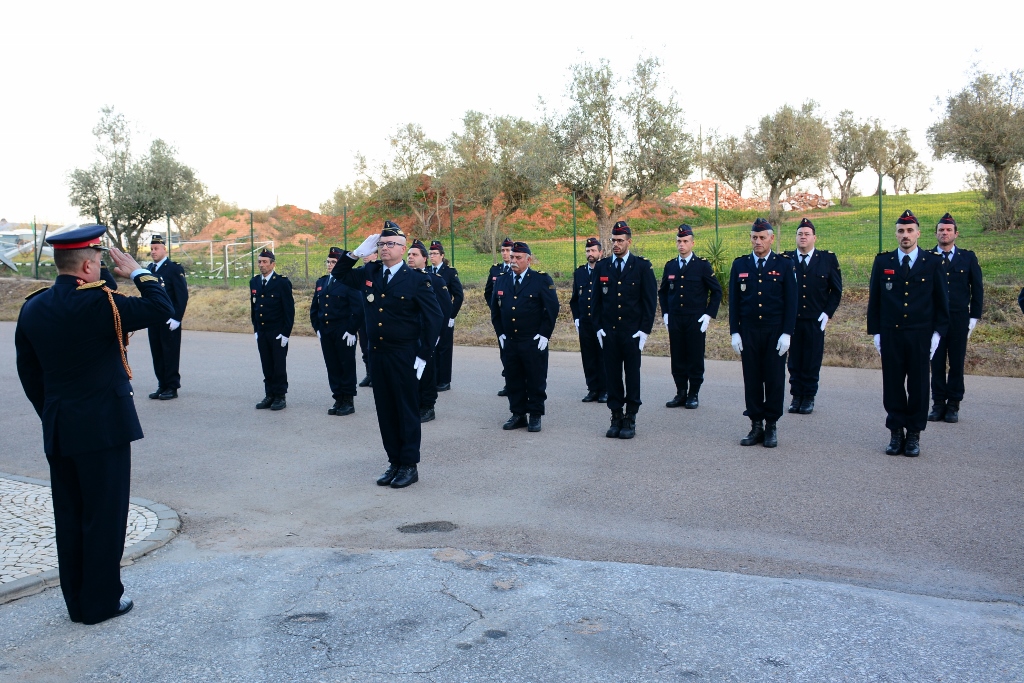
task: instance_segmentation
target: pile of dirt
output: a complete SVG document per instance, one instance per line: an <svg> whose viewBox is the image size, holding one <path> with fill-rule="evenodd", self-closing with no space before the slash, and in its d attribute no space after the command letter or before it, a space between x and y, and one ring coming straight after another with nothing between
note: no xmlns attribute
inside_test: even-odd
<svg viewBox="0 0 1024 683"><path fill-rule="evenodd" d="M726 183L708 179L697 181L692 181L682 184L679 189L668 196L665 201L676 206L689 206L714 208L716 199L715 186L718 185L718 206L722 209L745 209L763 211L768 210L769 206L766 200L754 198L750 199L744 198Z"/></svg>
<svg viewBox="0 0 1024 683"><path fill-rule="evenodd" d="M806 192L798 192L781 201L781 209L784 211L804 211L821 208L826 208L834 205L833 202L819 195Z"/></svg>
<svg viewBox="0 0 1024 683"><path fill-rule="evenodd" d="M316 235L334 232L340 235L343 219L339 217L327 216L290 205L282 205L268 212L258 211L253 213L253 230L256 242L273 241L277 244L302 244L305 239L314 240ZM194 241L217 240L248 240L250 232L249 211L241 210L231 215L218 217L191 239Z"/></svg>

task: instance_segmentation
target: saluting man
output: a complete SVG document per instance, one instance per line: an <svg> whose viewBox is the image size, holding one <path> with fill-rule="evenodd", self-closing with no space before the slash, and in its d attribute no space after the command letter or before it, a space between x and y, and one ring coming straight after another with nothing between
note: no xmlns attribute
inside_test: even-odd
<svg viewBox="0 0 1024 683"><path fill-rule="evenodd" d="M609 438L631 439L635 436L636 416L641 404L640 391L641 354L647 338L652 331L657 305L657 282L650 261L631 252L631 229L625 221L617 221L612 230L612 255L598 262L596 275L597 283L594 300L596 336L604 352L605 373L609 396L607 405L611 411L611 424L605 435Z"/></svg>
<svg viewBox="0 0 1024 683"><path fill-rule="evenodd" d="M428 274L444 321L453 319L452 310L453 303L444 279L427 268L429 251L420 240L414 240L408 252L407 261L410 268ZM435 407L438 396L439 387L437 361L437 354L441 344L440 339L435 346L435 353L429 357L423 374L419 379L419 413L421 424L436 419ZM445 329L443 321L441 330Z"/></svg>
<svg viewBox="0 0 1024 683"><path fill-rule="evenodd" d="M484 291L485 301L490 309L493 305L493 297L494 287L499 277L512 271L510 264L513 242L510 237L506 237L501 244L500 251L502 262L494 265L490 268ZM499 354L502 364L502 376L505 377L504 362L504 350L499 347ZM507 382L498 393L498 396L507 396Z"/></svg>
<svg viewBox="0 0 1024 683"><path fill-rule="evenodd" d="M503 426L503 430L512 430L526 426L530 432L542 431L541 417L545 414L546 384L548 365L548 342L553 332L559 308L559 304L552 279L545 272L531 270L532 252L526 242L515 242L512 248L511 272L499 278L496 284L491 319L500 346L505 352L504 356L509 405L512 415Z"/></svg>
<svg viewBox="0 0 1024 683"><path fill-rule="evenodd" d="M941 269L942 257L918 248L920 232L918 220L908 209L897 220L895 232L900 246L894 251L877 254L872 268L867 313L867 328L881 357L883 384L883 403L887 413L886 426L891 436L886 454L913 457L920 455L920 432L927 427L929 362L949 327L949 304L944 275Z"/></svg>
<svg viewBox="0 0 1024 683"><path fill-rule="evenodd" d="M45 454L49 464L61 589L71 621L92 624L128 613L134 602L125 597L120 572L129 506L131 463L131 442L144 437L135 408L126 348L129 332L160 324L174 314L174 308L161 282L129 256L112 247L110 253L117 275L133 279L141 297L123 296L106 287L100 273L101 238L107 227L91 224L46 239L53 248L58 275L53 286L30 294L20 312L15 334L18 374L26 395L42 421Z"/></svg>
<svg viewBox="0 0 1024 683"><path fill-rule="evenodd" d="M704 379L706 335L711 319L716 317L723 295L723 290L709 261L693 254L694 238L692 227L683 223L677 230L676 240L678 256L667 262L664 268L659 294L664 323L669 332L672 375L676 386L676 396L665 404L670 408L682 405L687 409L699 408L699 391Z"/></svg>
<svg viewBox="0 0 1024 683"><path fill-rule="evenodd" d="M826 326L839 306L842 295L842 277L838 259L832 251L816 250L816 228L809 219L803 217L796 232L797 250L785 253L793 260L796 270L798 289L797 319L792 341L788 364L792 399L788 413L809 414L813 412L822 362Z"/></svg>
<svg viewBox="0 0 1024 683"><path fill-rule="evenodd" d="M771 249L775 236L770 222L758 217L751 228L752 253L734 259L730 276L730 331L734 350L741 355L746 409L744 413L751 419L751 430L740 442L744 447L762 443L767 448L777 447L777 421L782 416L785 385L786 357L795 327L797 306L795 270L792 262L786 255L774 253Z"/></svg>
<svg viewBox="0 0 1024 683"><path fill-rule="evenodd" d="M154 235L150 243L150 251L153 262L147 267L150 272L157 276L172 302L174 313L165 323L148 327L148 335L155 374L158 382L158 389L149 395L149 399L169 400L177 398L177 390L181 387L179 370L181 341L182 337L181 326L188 300L188 289L184 269L178 264L169 259L163 236Z"/></svg>
<svg viewBox="0 0 1024 683"><path fill-rule="evenodd" d="M928 416L929 421L943 420L948 423L958 423L959 408L964 395L964 369L967 341L982 315L984 300L982 272L975 252L955 247L958 231L956 222L947 211L936 226L937 245L934 252L942 257L941 267L948 294L950 319L948 333L941 338L931 362L933 407Z"/></svg>
<svg viewBox="0 0 1024 683"><path fill-rule="evenodd" d="M597 330L594 326L595 312L593 304L596 275L596 266L603 256L603 249L599 239L592 237L587 239L585 249L587 263L578 267L574 274L573 291L570 300L570 306L579 338L581 356L588 393L583 397L582 402L592 402L607 403L608 399L603 361L602 349L596 337Z"/></svg>
<svg viewBox="0 0 1024 683"><path fill-rule="evenodd" d="M255 405L257 409L281 410L287 406L285 398L288 387L286 361L288 344L294 322L294 301L291 282L288 278L275 272L276 257L272 251L265 249L258 255L257 264L260 274L250 280L251 304L251 317L263 372L265 391L265 398Z"/></svg>
<svg viewBox="0 0 1024 683"><path fill-rule="evenodd" d="M326 263L328 273L317 280L309 311L310 322L319 339L334 403L328 410L329 415L345 416L354 413L354 398L357 394L355 350L358 332L363 320L362 300L358 291L344 285L330 274L342 253L338 247L330 247Z"/></svg>
<svg viewBox="0 0 1024 683"><path fill-rule="evenodd" d="M397 224L386 220L381 233L371 235L352 252L343 252L331 275L361 292L372 354L370 375L373 381L374 399L381 437L390 464L376 484L393 488L404 488L418 481L418 463L420 459L421 424L419 417L419 383L439 337L443 317L430 278L426 273L415 271L405 263L406 236ZM380 259L354 269L356 260L375 251L379 248Z"/></svg>
<svg viewBox="0 0 1024 683"><path fill-rule="evenodd" d="M455 322L464 300L464 290L456 269L452 267L444 256L444 247L440 241L435 240L431 242L429 250L430 270L441 277L447 286L446 290L451 299L450 304L451 311L442 328L441 338L437 348L437 391L448 391L451 387L453 356L454 330Z"/></svg>

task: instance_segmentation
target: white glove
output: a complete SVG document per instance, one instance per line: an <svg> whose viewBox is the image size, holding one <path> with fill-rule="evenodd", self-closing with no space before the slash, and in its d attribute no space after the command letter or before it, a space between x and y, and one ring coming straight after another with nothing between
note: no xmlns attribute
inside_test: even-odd
<svg viewBox="0 0 1024 683"><path fill-rule="evenodd" d="M668 328L669 319L669 315L666 313L664 314L663 315L663 323L666 328Z"/></svg>
<svg viewBox="0 0 1024 683"><path fill-rule="evenodd" d="M169 327L170 331L174 331L180 327L181 322L173 319L168 319L167 323Z"/></svg>
<svg viewBox="0 0 1024 683"><path fill-rule="evenodd" d="M380 238L380 234L372 234L367 238L351 253L355 256L359 258L365 257L377 251L377 244Z"/></svg>
<svg viewBox="0 0 1024 683"><path fill-rule="evenodd" d="M281 340L281 345L282 347L286 347L288 343L289 339L289 338L284 336L283 334L280 334L275 338Z"/></svg>
<svg viewBox="0 0 1024 683"><path fill-rule="evenodd" d="M968 328L968 338L970 337L977 324L980 319L974 318L970 318Z"/></svg>
<svg viewBox="0 0 1024 683"><path fill-rule="evenodd" d="M500 348L504 349L504 344L506 339L506 335L502 334L498 338Z"/></svg>
<svg viewBox="0 0 1024 683"><path fill-rule="evenodd" d="M877 352L878 352L879 356L881 355L881 349L880 334L875 334L873 337L873 342Z"/></svg>
<svg viewBox="0 0 1024 683"><path fill-rule="evenodd" d="M548 345L548 338L542 336L538 334L532 339L538 340L538 350L542 351L546 349Z"/></svg>
<svg viewBox="0 0 1024 683"><path fill-rule="evenodd" d="M416 372L417 380L421 379L426 365L426 361L416 356L413 366Z"/></svg>
<svg viewBox="0 0 1024 683"><path fill-rule="evenodd" d="M577 333L579 333L580 323L579 319L574 319L574 323Z"/></svg>
<svg viewBox="0 0 1024 683"><path fill-rule="evenodd" d="M258 332L255 332L254 335L254 339L258 340Z"/></svg>
<svg viewBox="0 0 1024 683"><path fill-rule="evenodd" d="M448 326L449 328L453 328L455 323L455 319L454 318L450 318L448 322Z"/></svg>
<svg viewBox="0 0 1024 683"><path fill-rule="evenodd" d="M934 332L931 338L930 349L930 353L929 358L931 359L936 351L939 344L940 339L940 335L938 332Z"/></svg>
<svg viewBox="0 0 1024 683"><path fill-rule="evenodd" d="M731 343L734 350L737 354L741 354L743 347L741 337L739 333L733 333L731 336Z"/></svg>
<svg viewBox="0 0 1024 683"><path fill-rule="evenodd" d="M639 338L639 350L642 351L644 347L648 335L642 331L638 331L637 333L632 336L632 338Z"/></svg>
<svg viewBox="0 0 1024 683"><path fill-rule="evenodd" d="M705 334L710 324L711 318L708 314L704 314L697 319L701 323L700 332Z"/></svg>
<svg viewBox="0 0 1024 683"><path fill-rule="evenodd" d="M345 340L348 347L353 347L356 343L357 339L355 335L347 332L343 333L343 340ZM318 334L319 337L319 331Z"/></svg>
<svg viewBox="0 0 1024 683"><path fill-rule="evenodd" d="M316 332L318 340L321 339L321 333L319 330Z"/></svg>
<svg viewBox="0 0 1024 683"><path fill-rule="evenodd" d="M818 322L821 323L820 327L821 331L825 330L826 326L830 319L826 313L822 312L818 318Z"/></svg>
<svg viewBox="0 0 1024 683"><path fill-rule="evenodd" d="M603 339L606 335L606 334L603 329L601 329L597 331L596 335L598 339L600 348L604 349L603 348Z"/></svg>
<svg viewBox="0 0 1024 683"><path fill-rule="evenodd" d="M788 351L790 347L791 339L791 335L784 333L780 335L776 348L779 353L778 356L784 356Z"/></svg>

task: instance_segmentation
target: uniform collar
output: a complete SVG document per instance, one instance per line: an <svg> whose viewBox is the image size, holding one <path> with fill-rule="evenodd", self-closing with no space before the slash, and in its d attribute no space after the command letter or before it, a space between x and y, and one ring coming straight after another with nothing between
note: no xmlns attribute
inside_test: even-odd
<svg viewBox="0 0 1024 683"><path fill-rule="evenodd" d="M807 261L809 262L815 253L816 249L812 247L812 248L806 255L801 253L798 249L795 252L796 259L799 261L805 256L807 257Z"/></svg>
<svg viewBox="0 0 1024 683"><path fill-rule="evenodd" d="M156 270L164 264L168 260L168 256L166 256L160 260L153 263L154 267L154 270Z"/></svg>
<svg viewBox="0 0 1024 683"><path fill-rule="evenodd" d="M910 256L909 267L912 268L914 266L920 254L920 247L918 246L911 252L905 254L901 249L897 248L896 253L897 259L900 264L902 264L904 254Z"/></svg>
<svg viewBox="0 0 1024 683"><path fill-rule="evenodd" d="M951 246L949 253L949 259L951 260L954 256L956 252L955 244ZM942 256L944 252L940 245L937 245L935 252L941 256Z"/></svg>

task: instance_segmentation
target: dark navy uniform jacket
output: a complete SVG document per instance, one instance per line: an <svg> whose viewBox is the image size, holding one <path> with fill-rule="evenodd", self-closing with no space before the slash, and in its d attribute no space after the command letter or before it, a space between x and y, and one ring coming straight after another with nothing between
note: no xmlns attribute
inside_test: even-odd
<svg viewBox="0 0 1024 683"><path fill-rule="evenodd" d="M30 297L22 307L15 332L18 373L27 397L42 420L45 454L65 456L122 445L144 437L133 400L133 389L123 363L112 308L102 280L80 289L81 281L70 275L58 275L53 286ZM140 297L112 296L120 316L122 334L163 323L173 315L172 305L158 278L142 273L134 281L140 293Z"/></svg>
<svg viewBox="0 0 1024 683"><path fill-rule="evenodd" d="M531 340L537 334L550 339L554 329L559 309L559 303L553 282L549 275L542 271L526 269L518 294L514 290L514 277L512 273L500 276L496 282L491 317L496 336L505 335L507 339L521 340Z"/></svg>
<svg viewBox="0 0 1024 683"><path fill-rule="evenodd" d="M666 262L659 291L659 300L662 312L669 314L670 326L677 315L697 316L708 314L712 319L716 317L723 295L723 290L715 275L711 262L692 253L688 265L681 271L678 257Z"/></svg>
<svg viewBox="0 0 1024 683"><path fill-rule="evenodd" d="M631 335L640 330L649 335L652 331L657 305L657 281L650 261L631 252L624 266L624 272L620 274L614 265L614 255L604 258L597 262L594 303L596 315L594 327L610 335L614 332L627 332Z"/></svg>
<svg viewBox="0 0 1024 683"><path fill-rule="evenodd" d="M290 337L294 322L294 301L291 282L287 277L280 275L274 271L270 280L264 287L262 274L250 279L251 316L254 332Z"/></svg>
<svg viewBox="0 0 1024 683"><path fill-rule="evenodd" d="M832 319L841 301L843 287L841 271L837 256L833 252L815 249L809 260L804 272L801 276L798 251L793 250L784 253L791 258L796 273L798 285L798 302L797 315L798 319L810 319L817 320L823 311Z"/></svg>
<svg viewBox="0 0 1024 683"><path fill-rule="evenodd" d="M792 335L795 329L797 309L796 280L793 262L787 256L772 252L768 252L761 274L757 268L757 261L752 253L736 258L733 263L730 278L730 334L740 333L740 323L757 327L782 325L782 333Z"/></svg>
<svg viewBox="0 0 1024 683"><path fill-rule="evenodd" d="M464 290L456 269L448 265L442 263L438 268L437 275L442 278L446 286L451 302L451 311L447 318L454 318L458 315L464 300ZM447 319L444 324L447 325Z"/></svg>
<svg viewBox="0 0 1024 683"><path fill-rule="evenodd" d="M171 318L179 322L183 320L189 297L185 271L181 265L172 261L168 257L157 271L155 262L146 267L159 278L172 303L174 312Z"/></svg>
<svg viewBox="0 0 1024 683"><path fill-rule="evenodd" d="M332 276L324 275L316 281L309 312L310 322L315 331L323 333L336 331L340 334L346 332L355 335L361 326L363 319L363 306L359 291L347 286Z"/></svg>
<svg viewBox="0 0 1024 683"><path fill-rule="evenodd" d="M448 319L455 317L453 297L451 295L444 278L438 274L428 272L438 305L440 309L442 317L442 328L446 327Z"/></svg>
<svg viewBox="0 0 1024 683"><path fill-rule="evenodd" d="M938 332L943 336L947 335L949 320L949 303L943 274L941 270L942 257L919 248L917 258L906 279L902 275L902 253L899 249L877 255L872 268L867 313L867 334L880 334L883 330L920 331Z"/></svg>
<svg viewBox="0 0 1024 683"><path fill-rule="evenodd" d="M385 288L383 284L382 272L386 266L378 260L354 269L356 261L343 252L332 272L333 276L348 286L358 290L363 301L368 341L374 351L417 345L423 354L431 354L439 337L442 321L442 313L429 275L411 268L404 262ZM429 360L429 356L420 355L425 360Z"/></svg>
<svg viewBox="0 0 1024 683"><path fill-rule="evenodd" d="M983 310L983 285L982 272L976 254L972 251L955 247L954 253L948 264L941 266L946 281L950 314L967 314L967 317L981 319ZM942 253L937 244L934 250L942 262Z"/></svg>
<svg viewBox="0 0 1024 683"><path fill-rule="evenodd" d="M490 307L493 303L493 297L494 287L499 277L511 271L510 265L503 262L495 265L490 268L487 281L485 285L485 293L484 291L485 300Z"/></svg>
<svg viewBox="0 0 1024 683"><path fill-rule="evenodd" d="M594 293L596 278L596 270L597 262L592 269L586 264L579 266L574 273L573 291L570 300L570 307L574 320L578 319L581 325L588 323L592 323L595 312L594 307Z"/></svg>

